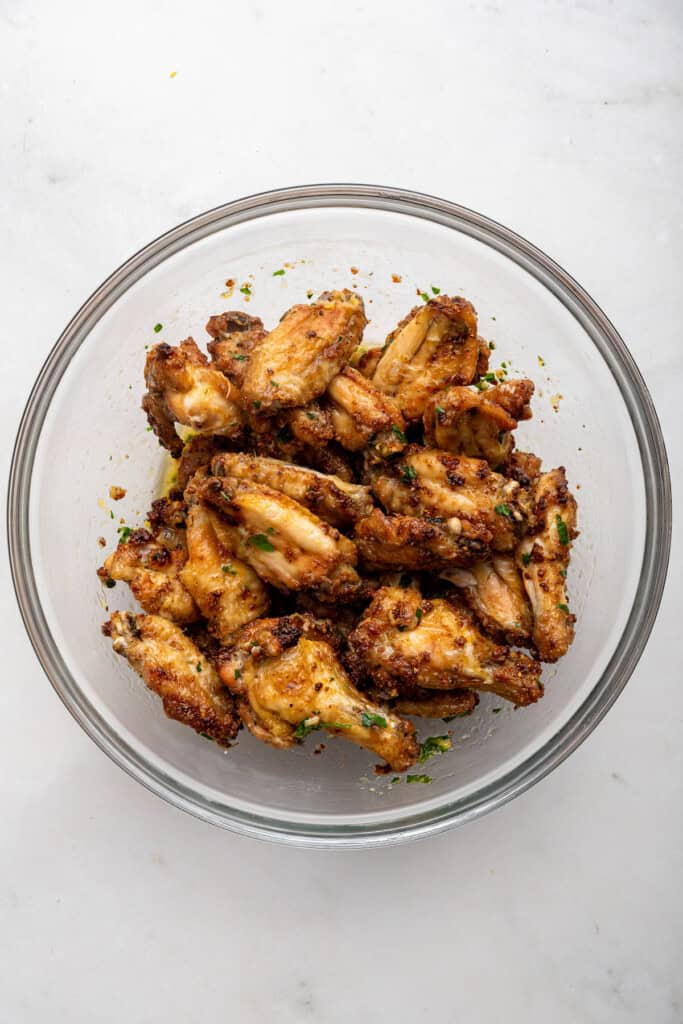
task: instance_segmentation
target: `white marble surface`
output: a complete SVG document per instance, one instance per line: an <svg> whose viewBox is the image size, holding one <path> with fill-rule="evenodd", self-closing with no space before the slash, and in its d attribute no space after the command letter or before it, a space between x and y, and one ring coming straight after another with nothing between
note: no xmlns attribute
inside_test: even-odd
<svg viewBox="0 0 683 1024"><path fill-rule="evenodd" d="M680 495L680 276L683 251L681 194L683 10L679 2L490 2L356 3L122 3L114 4L0 2L1 175L3 368L0 452L4 480L16 425L32 380L63 325L100 280L133 251L177 221L236 196L284 184L332 179L397 184L449 197L495 217L539 244L584 283L619 327L648 380L667 435L676 493ZM673 642L680 632L681 544L676 537L668 591L648 649L622 698L585 745L542 784L489 818L438 839L387 851L338 855L299 852L238 839L183 815L147 793L105 758L70 719L42 674L24 634L9 582L3 538L0 609L3 626L3 670L0 691L0 1018L10 1024L93 1022L317 1021L437 1019L446 1022L675 1022L683 1019L680 967L683 925L680 876L683 686Z"/></svg>

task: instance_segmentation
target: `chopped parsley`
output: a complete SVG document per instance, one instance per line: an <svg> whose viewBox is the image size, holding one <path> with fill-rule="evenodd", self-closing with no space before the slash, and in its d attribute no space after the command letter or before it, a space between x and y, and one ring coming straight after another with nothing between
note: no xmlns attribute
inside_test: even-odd
<svg viewBox="0 0 683 1024"><path fill-rule="evenodd" d="M512 518L512 513L510 507L505 503L501 503L496 505L494 510L498 515L504 516L508 518Z"/></svg>
<svg viewBox="0 0 683 1024"><path fill-rule="evenodd" d="M271 386L275 388L278 388L280 383L272 379L270 381Z"/></svg>
<svg viewBox="0 0 683 1024"><path fill-rule="evenodd" d="M436 295L440 294L441 289L439 287L432 285L431 290L434 295Z"/></svg>
<svg viewBox="0 0 683 1024"><path fill-rule="evenodd" d="M420 746L418 761L423 764L432 757L450 750L452 746L452 740L447 736L433 736L426 739Z"/></svg>
<svg viewBox="0 0 683 1024"><path fill-rule="evenodd" d="M488 389L488 385L485 380L480 379L475 382L475 385L479 391L484 391Z"/></svg>
<svg viewBox="0 0 683 1024"><path fill-rule="evenodd" d="M449 723L458 718L471 716L472 712L470 709L465 711L461 712L441 718L444 723Z"/></svg>
<svg viewBox="0 0 683 1024"><path fill-rule="evenodd" d="M391 785L395 784L400 782L400 776L396 776L391 779Z"/></svg>
<svg viewBox="0 0 683 1024"><path fill-rule="evenodd" d="M293 439L293 435L288 425L286 425L277 433L277 440L282 443L290 443Z"/></svg>
<svg viewBox="0 0 683 1024"><path fill-rule="evenodd" d="M493 384L497 383L497 378L494 372L488 372L483 375L483 379L488 382Z"/></svg>
<svg viewBox="0 0 683 1024"><path fill-rule="evenodd" d="M406 436L400 428L396 424L392 424L392 431L402 443L407 443L407 439Z"/></svg>
<svg viewBox="0 0 683 1024"><path fill-rule="evenodd" d="M496 707L491 709L493 714L497 714L501 712L502 710L502 708L500 707Z"/></svg>
<svg viewBox="0 0 683 1024"><path fill-rule="evenodd" d="M405 463L401 468L401 475L403 479L408 484L418 476L414 467Z"/></svg>
<svg viewBox="0 0 683 1024"><path fill-rule="evenodd" d="M200 732L199 735L204 738L213 742L214 742L212 737L208 734L205 732Z"/></svg>
<svg viewBox="0 0 683 1024"><path fill-rule="evenodd" d="M439 406L435 406L435 410L438 420L441 421L445 415L445 412L443 408Z"/></svg>
<svg viewBox="0 0 683 1024"><path fill-rule="evenodd" d="M426 303L428 302L430 298L428 294L425 292L421 292L420 295L421 299Z"/></svg>
<svg viewBox="0 0 683 1024"><path fill-rule="evenodd" d="M564 603L558 603L557 606L560 610L568 614L569 612L569 607Z"/></svg>
<svg viewBox="0 0 683 1024"><path fill-rule="evenodd" d="M260 408L262 403L261 402L260 400L254 400L253 405L255 409L259 409Z"/></svg>
<svg viewBox="0 0 683 1024"><path fill-rule="evenodd" d="M522 555L522 561L525 566L529 566L531 559L531 553L525 553L523 554Z"/></svg>
<svg viewBox="0 0 683 1024"><path fill-rule="evenodd" d="M227 502L231 502L233 499L233 495L228 492L224 490L220 491L220 496Z"/></svg>
<svg viewBox="0 0 683 1024"><path fill-rule="evenodd" d="M307 297L309 300L313 297L314 293L313 290L308 290L306 293Z"/></svg>
<svg viewBox="0 0 683 1024"><path fill-rule="evenodd" d="M491 351L495 350L496 346L494 342L490 340L489 345L489 350Z"/></svg>
<svg viewBox="0 0 683 1024"><path fill-rule="evenodd" d="M557 513L555 519L559 540L562 545L569 545L569 532L566 524L560 515Z"/></svg>
<svg viewBox="0 0 683 1024"><path fill-rule="evenodd" d="M272 276L283 276L285 273L285 269L281 268L273 272Z"/></svg>
<svg viewBox="0 0 683 1024"><path fill-rule="evenodd" d="M539 355L538 354L537 358L539 366L544 367L546 364L544 359Z"/></svg>
<svg viewBox="0 0 683 1024"><path fill-rule="evenodd" d="M221 566L221 569L224 574L233 575L237 575L237 571L234 569L230 563Z"/></svg>
<svg viewBox="0 0 683 1024"><path fill-rule="evenodd" d="M203 672L202 671L202 667L201 662L198 661L196 665L196 671L199 673Z"/></svg>
<svg viewBox="0 0 683 1024"><path fill-rule="evenodd" d="M131 527L127 526L121 526L116 529L119 535L119 544L126 543L129 539L133 531Z"/></svg>
<svg viewBox="0 0 683 1024"><path fill-rule="evenodd" d="M243 294L247 296L251 296L252 292L251 291L251 286L248 284L244 284L244 285L240 287L239 291Z"/></svg>
<svg viewBox="0 0 683 1024"><path fill-rule="evenodd" d="M387 728L387 719L381 715L369 712L363 712L361 716L361 723L363 727L369 727L376 726L382 728Z"/></svg>
<svg viewBox="0 0 683 1024"><path fill-rule="evenodd" d="M565 569L560 569L559 571L561 576L564 578L568 577L567 576L567 570Z"/></svg>
<svg viewBox="0 0 683 1024"><path fill-rule="evenodd" d="M242 676L242 670L238 668L236 668L233 673L235 679L240 679Z"/></svg>
<svg viewBox="0 0 683 1024"><path fill-rule="evenodd" d="M419 624L420 621L421 622L423 615L422 609L418 608L415 613L415 616Z"/></svg>
<svg viewBox="0 0 683 1024"><path fill-rule="evenodd" d="M155 333L159 333L162 329L163 325L160 323L155 324L155 325L153 329Z"/></svg>
<svg viewBox="0 0 683 1024"><path fill-rule="evenodd" d="M346 729L351 728L350 724L335 722L326 722L322 721L316 716L312 716L301 721L297 726L294 733L295 738L299 739L303 739L312 732L323 728L330 729Z"/></svg>
<svg viewBox="0 0 683 1024"><path fill-rule="evenodd" d="M266 552L270 552L275 551L275 547L264 533L260 533L249 537L249 543L260 550Z"/></svg>
<svg viewBox="0 0 683 1024"><path fill-rule="evenodd" d="M426 774L409 774L406 778L406 783L420 783L427 784L433 782L432 778Z"/></svg>
<svg viewBox="0 0 683 1024"><path fill-rule="evenodd" d="M316 419L316 415L314 413L306 411L306 415L309 420L314 420Z"/></svg>
<svg viewBox="0 0 683 1024"><path fill-rule="evenodd" d="M237 361L246 361L248 358L248 356L244 354L238 353L232 353L232 358Z"/></svg>

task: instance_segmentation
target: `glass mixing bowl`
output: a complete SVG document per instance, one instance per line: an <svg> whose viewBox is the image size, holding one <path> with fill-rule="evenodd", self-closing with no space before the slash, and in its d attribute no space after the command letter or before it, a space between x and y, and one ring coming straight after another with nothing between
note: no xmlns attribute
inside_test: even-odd
<svg viewBox="0 0 683 1024"><path fill-rule="evenodd" d="M93 740L126 771L160 796L203 819L245 834L313 846L372 846L434 833L483 814L525 790L567 757L599 722L628 680L647 641L664 584L670 542L670 488L664 444L650 396L621 338L596 304L563 270L527 241L477 213L431 196L372 186L323 185L287 189L242 199L195 217L148 245L105 280L76 315L53 348L33 388L18 433L11 474L8 509L11 564L18 601L33 647L59 696ZM104 558L99 536L113 547L120 518L139 523L159 487L165 459L140 410L145 348L156 341L207 340L203 328L209 314L242 307L272 325L288 305L306 300L307 292L353 286L364 296L370 321L365 338L377 344L424 292L434 288L468 297L480 312L480 334L496 343L495 358L536 381L535 416L518 429L518 447L539 452L548 466L563 464L578 498L581 535L574 547L569 582L571 604L578 617L575 645L558 665L545 667L546 696L536 706L518 711L486 695L473 716L450 723L418 722L420 736L452 730L453 750L428 762L431 785L396 783L373 774L373 756L340 740L328 739L323 756L313 756L316 736L292 753L273 750L244 733L229 753L165 717L159 703L100 633L107 607L133 608L126 585L104 591L94 571ZM127 488L124 501L109 501L110 485ZM232 296L225 297L227 278L236 282ZM248 282L252 299L239 289Z"/></svg>

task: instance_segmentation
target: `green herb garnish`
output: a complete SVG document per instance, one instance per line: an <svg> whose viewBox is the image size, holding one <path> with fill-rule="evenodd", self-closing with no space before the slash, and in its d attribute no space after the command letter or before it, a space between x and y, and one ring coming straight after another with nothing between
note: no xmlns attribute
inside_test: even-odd
<svg viewBox="0 0 683 1024"><path fill-rule="evenodd" d="M308 290L306 293L307 297L309 300L313 297L314 293L313 290Z"/></svg>
<svg viewBox="0 0 683 1024"><path fill-rule="evenodd" d="M449 736L436 736L429 737L421 744L418 759L420 763L424 763L433 756L446 752L452 747L452 742Z"/></svg>
<svg viewBox="0 0 683 1024"><path fill-rule="evenodd" d="M493 714L497 714L501 712L502 710L502 708L500 707L496 707L491 709Z"/></svg>
<svg viewBox="0 0 683 1024"><path fill-rule="evenodd" d="M426 774L409 774L406 778L406 783L422 783L427 784L433 781L431 777Z"/></svg>
<svg viewBox="0 0 683 1024"><path fill-rule="evenodd" d="M248 542L258 549L265 552L270 552L275 551L275 548L268 538L265 534L260 533L249 537Z"/></svg>
<svg viewBox="0 0 683 1024"><path fill-rule="evenodd" d="M496 346L494 342L492 341L490 342L489 343L489 350L491 351L495 350Z"/></svg>
<svg viewBox="0 0 683 1024"><path fill-rule="evenodd" d="M244 354L238 353L232 353L232 358L237 361L246 361L248 358L248 356Z"/></svg>
<svg viewBox="0 0 683 1024"><path fill-rule="evenodd" d="M423 615L422 609L418 608L415 613L415 616L419 624L421 622Z"/></svg>
<svg viewBox="0 0 683 1024"><path fill-rule="evenodd" d="M471 710L468 710L441 718L444 723L449 723L458 718L471 716L472 712Z"/></svg>
<svg viewBox="0 0 683 1024"><path fill-rule="evenodd" d="M531 559L531 553L525 553L523 554L522 555L522 561L525 566L529 566Z"/></svg>
<svg viewBox="0 0 683 1024"><path fill-rule="evenodd" d="M496 505L494 509L495 512L500 515L508 518L512 518L512 513L510 507L505 503L501 503Z"/></svg>
<svg viewBox="0 0 683 1024"><path fill-rule="evenodd" d="M234 569L230 563L224 565L222 564L221 569L224 574L237 575L237 571Z"/></svg>
<svg viewBox="0 0 683 1024"><path fill-rule="evenodd" d="M396 776L391 779L391 783L392 785L397 783L400 782L400 777L398 776Z"/></svg>
<svg viewBox="0 0 683 1024"><path fill-rule="evenodd" d="M392 431L402 443L407 443L407 439L406 436L400 428L396 424L392 424Z"/></svg>
<svg viewBox="0 0 683 1024"><path fill-rule="evenodd" d="M251 286L247 284L244 285L238 290L242 293L247 296L251 296L252 292L251 291Z"/></svg>
<svg viewBox="0 0 683 1024"><path fill-rule="evenodd" d="M320 720L316 715L303 720L297 725L294 734L295 738L299 739L303 739L312 732L323 728L330 729L346 729L351 728L350 724L334 722L325 722Z"/></svg>
<svg viewBox="0 0 683 1024"><path fill-rule="evenodd" d="M422 298L423 302L427 303L429 300L429 296L426 292L422 292L421 294L420 292L420 297Z"/></svg>
<svg viewBox="0 0 683 1024"><path fill-rule="evenodd" d="M439 287L432 285L431 290L434 295L436 295L440 294L441 289Z"/></svg>
<svg viewBox="0 0 683 1024"><path fill-rule="evenodd" d="M282 443L288 443L293 440L293 436L291 431L288 425L286 425L277 433L277 440Z"/></svg>
<svg viewBox="0 0 683 1024"><path fill-rule="evenodd" d="M568 614L569 612L569 607L564 603L558 603L557 606L559 609Z"/></svg>
<svg viewBox="0 0 683 1024"><path fill-rule="evenodd" d="M200 673L202 672L202 667L201 662L197 662L196 666L196 670L199 674Z"/></svg>
<svg viewBox="0 0 683 1024"><path fill-rule="evenodd" d="M262 403L261 402L260 400L254 400L253 405L255 409L259 409L260 408Z"/></svg>
<svg viewBox="0 0 683 1024"><path fill-rule="evenodd" d="M475 382L475 385L479 391L484 391L488 389L488 385L485 381L480 379Z"/></svg>
<svg viewBox="0 0 683 1024"><path fill-rule="evenodd" d="M159 333L162 329L162 325L161 323L157 323L154 327L153 329L155 333Z"/></svg>
<svg viewBox="0 0 683 1024"><path fill-rule="evenodd" d="M562 545L569 545L569 532L566 524L560 515L557 513L555 519L559 540Z"/></svg>
<svg viewBox="0 0 683 1024"><path fill-rule="evenodd" d="M242 676L242 670L238 668L236 668L233 673L235 679L240 679Z"/></svg>
<svg viewBox="0 0 683 1024"><path fill-rule="evenodd" d="M562 577L565 578L567 577L567 570L565 569L560 569L559 572Z"/></svg>
<svg viewBox="0 0 683 1024"><path fill-rule="evenodd" d="M405 464L401 468L401 476L405 482L409 483L417 477L417 473L413 466Z"/></svg>
<svg viewBox="0 0 683 1024"><path fill-rule="evenodd" d="M306 415L309 420L314 420L316 419L316 415L314 413L310 412L306 412Z"/></svg>
<svg viewBox="0 0 683 1024"><path fill-rule="evenodd" d="M121 526L116 529L119 535L119 544L126 543L129 539L133 531L131 527L127 526Z"/></svg>
<svg viewBox="0 0 683 1024"><path fill-rule="evenodd" d="M492 372L488 372L483 375L483 379L488 382L493 384L497 383L496 375Z"/></svg>
<svg viewBox="0 0 683 1024"><path fill-rule="evenodd" d="M272 276L281 276L285 274L285 269L279 269L274 272L273 272Z"/></svg>
<svg viewBox="0 0 683 1024"><path fill-rule="evenodd" d="M386 718L378 714L367 712L363 712L361 716L361 723L363 727L369 727L376 726L382 728L387 728L387 722Z"/></svg>
<svg viewBox="0 0 683 1024"><path fill-rule="evenodd" d="M278 388L280 383L272 379L270 381L271 386L275 388Z"/></svg>
<svg viewBox="0 0 683 1024"><path fill-rule="evenodd" d="M224 490L220 491L220 496L227 502L231 502L233 499L233 495L228 492Z"/></svg>
<svg viewBox="0 0 683 1024"><path fill-rule="evenodd" d="M439 420L442 420L445 415L445 412L443 408L439 406L435 406L435 411Z"/></svg>

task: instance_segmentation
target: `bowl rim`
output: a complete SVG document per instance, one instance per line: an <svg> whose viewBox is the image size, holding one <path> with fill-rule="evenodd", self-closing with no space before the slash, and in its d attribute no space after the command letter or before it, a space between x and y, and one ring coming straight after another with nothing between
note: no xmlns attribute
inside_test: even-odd
<svg viewBox="0 0 683 1024"><path fill-rule="evenodd" d="M530 242L499 223L468 208L431 195L398 188L364 184L325 183L282 188L243 197L198 214L163 233L120 265L87 299L68 324L46 358L25 404L13 450L7 498L7 539L12 580L22 619L35 653L58 696L91 739L129 775L168 802L204 820L240 834L307 847L368 848L431 835L473 820L520 795L560 764L596 727L623 689L641 657L658 612L667 573L671 539L672 509L670 476L662 432L647 386L622 338L597 303L566 271ZM613 375L630 416L639 447L645 493L646 520L645 545L637 594L619 643L594 688L564 726L522 764L474 793L436 808L405 815L395 822L336 824L290 822L212 802L148 762L110 727L80 693L51 635L42 611L31 558L28 511L35 453L47 410L69 362L98 320L135 281L171 255L195 241L239 223L275 213L325 206L356 207L403 213L441 224L484 242L528 271L568 309L590 336Z"/></svg>

